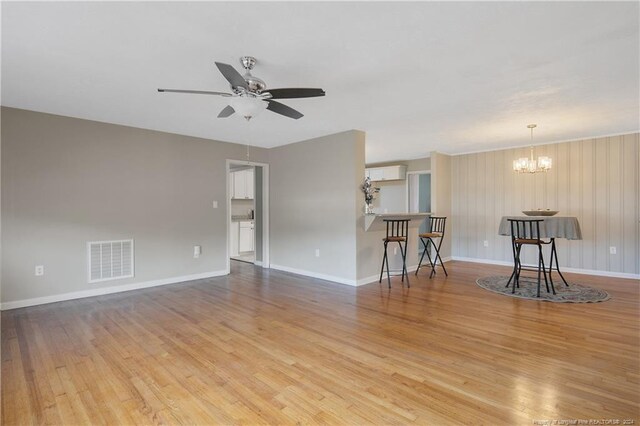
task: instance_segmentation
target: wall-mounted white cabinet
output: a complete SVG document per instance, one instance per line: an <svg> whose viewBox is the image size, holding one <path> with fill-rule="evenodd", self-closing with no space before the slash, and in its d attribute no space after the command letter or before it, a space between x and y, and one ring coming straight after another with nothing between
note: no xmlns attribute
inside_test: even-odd
<svg viewBox="0 0 640 426"><path fill-rule="evenodd" d="M231 172L232 180L231 178L232 186L231 190L232 194L232 198L237 199L254 199L254 169L252 168L248 169Z"/></svg>
<svg viewBox="0 0 640 426"><path fill-rule="evenodd" d="M369 177L373 181L400 180L406 179L407 165L393 165L395 166L390 166L369 168L365 169L365 177Z"/></svg>

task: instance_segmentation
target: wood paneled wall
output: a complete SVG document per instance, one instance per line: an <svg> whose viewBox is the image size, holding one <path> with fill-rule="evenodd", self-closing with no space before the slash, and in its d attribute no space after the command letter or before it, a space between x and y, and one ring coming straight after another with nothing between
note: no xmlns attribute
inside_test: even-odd
<svg viewBox="0 0 640 426"><path fill-rule="evenodd" d="M454 257L485 259L512 262L509 238L497 234L500 218L505 215L518 215L524 210L541 208L559 211L559 216L578 216L584 239L580 241L558 240L561 265L570 268L628 274L640 274L640 174L640 134L632 134L537 146L534 150L534 156L545 155L552 157L553 169L545 174L517 174L512 171L512 160L529 155L529 147L463 155L452 157L452 248ZM612 246L616 247L617 254L609 254ZM485 239L489 244L488 248L483 246ZM529 262L533 256L527 256Z"/></svg>

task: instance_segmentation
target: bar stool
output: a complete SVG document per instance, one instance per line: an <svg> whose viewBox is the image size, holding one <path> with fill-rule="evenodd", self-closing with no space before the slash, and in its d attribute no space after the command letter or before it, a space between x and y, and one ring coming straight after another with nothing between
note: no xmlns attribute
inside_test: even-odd
<svg viewBox="0 0 640 426"><path fill-rule="evenodd" d="M404 282L405 274L407 278L407 286L410 287L406 264L406 260L408 237L408 225L411 219L384 219L386 226L386 236L383 240L384 244L384 255L380 274L379 283L381 283L385 265L386 265L388 284L389 288L391 288L387 249L389 242L397 242L400 248L403 264L401 281Z"/></svg>
<svg viewBox="0 0 640 426"><path fill-rule="evenodd" d="M515 288L519 286L519 280L522 267L520 258L521 250L524 245L534 245L538 247L537 285L537 297L540 297L541 273L544 277L547 292L549 292L549 283L547 278L542 249L542 244L548 244L551 242L546 242L540 239L540 222L544 221L540 219L523 220L519 219L508 219L511 227L512 247L514 259L514 269L505 287L509 287L513 278L512 293L515 293ZM556 294L552 280L551 283L552 294Z"/></svg>
<svg viewBox="0 0 640 426"><path fill-rule="evenodd" d="M436 274L436 268L439 258L440 264L446 276L448 276L448 274L440 256L440 249L445 235L446 217L430 217L430 232L419 234L420 240L424 246L424 250L421 256L418 266L414 274L417 275L422 263L422 262L426 252L429 261L431 268L430 278ZM436 253L435 263L432 261L429 253L428 253L430 244L432 245ZM438 238L439 240L437 246L433 238Z"/></svg>

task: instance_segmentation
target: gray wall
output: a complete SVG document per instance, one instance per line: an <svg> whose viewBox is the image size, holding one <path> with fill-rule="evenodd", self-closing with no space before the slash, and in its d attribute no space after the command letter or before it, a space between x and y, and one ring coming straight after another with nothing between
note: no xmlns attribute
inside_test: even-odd
<svg viewBox="0 0 640 426"><path fill-rule="evenodd" d="M451 162L452 157L434 151L431 155L431 208L433 216L442 217L447 217L445 232L445 236L440 251L440 256L444 259L450 257L452 253L452 228L456 226L453 222L452 211L452 190L451 179L452 173Z"/></svg>
<svg viewBox="0 0 640 426"><path fill-rule="evenodd" d="M246 149L239 145L2 107L2 245L4 249L2 261L2 301L6 302L93 289L226 270L226 158L243 159ZM86 241L125 239L135 239L135 278L87 284ZM267 150L253 148L253 160L266 162ZM34 277L34 265L45 265L45 276ZM193 245L202 245L202 255L197 260L193 258ZM218 200L219 209L212 209L212 200Z"/></svg>
<svg viewBox="0 0 640 426"><path fill-rule="evenodd" d="M640 156L639 133L627 135L583 140L535 147L535 155L549 155L553 161L553 169L545 174L522 175L512 172L512 160L529 155L528 148L512 149L452 157L453 256L511 262L512 256L508 237L497 236L497 228L502 215L521 215L521 211L538 208L559 210L559 215L577 216L583 233L583 241L557 240L560 264L570 268L634 274L640 274L639 210L640 204ZM617 246L617 255L609 254L610 246ZM488 249L482 246L484 239L490 243Z"/></svg>
<svg viewBox="0 0 640 426"><path fill-rule="evenodd" d="M380 188L380 190L373 202L372 206L375 213L401 213L406 212L407 195L406 194L406 180L396 180L392 181L385 181L373 182L373 186Z"/></svg>
<svg viewBox="0 0 640 426"><path fill-rule="evenodd" d="M364 133L359 131L349 131L271 149L269 154L270 160L270 262L272 267L283 267L333 277L338 281L356 282L356 222L363 213L364 199L358 186L362 184L364 173ZM315 249L320 249L320 257L315 256Z"/></svg>

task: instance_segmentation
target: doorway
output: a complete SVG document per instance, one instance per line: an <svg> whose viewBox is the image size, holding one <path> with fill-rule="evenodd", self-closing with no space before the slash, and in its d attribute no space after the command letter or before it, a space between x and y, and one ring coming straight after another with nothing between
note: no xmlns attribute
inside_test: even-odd
<svg viewBox="0 0 640 426"><path fill-rule="evenodd" d="M230 271L231 261L251 263L259 266L268 267L268 164L243 161L227 160L227 270Z"/></svg>
<svg viewBox="0 0 640 426"><path fill-rule="evenodd" d="M431 213L431 175L430 171L416 171L407 173L407 199L408 203L407 210L410 213ZM419 234L429 232L429 220L425 219L421 224L419 228ZM418 244L418 254L421 255L424 248L422 244Z"/></svg>

